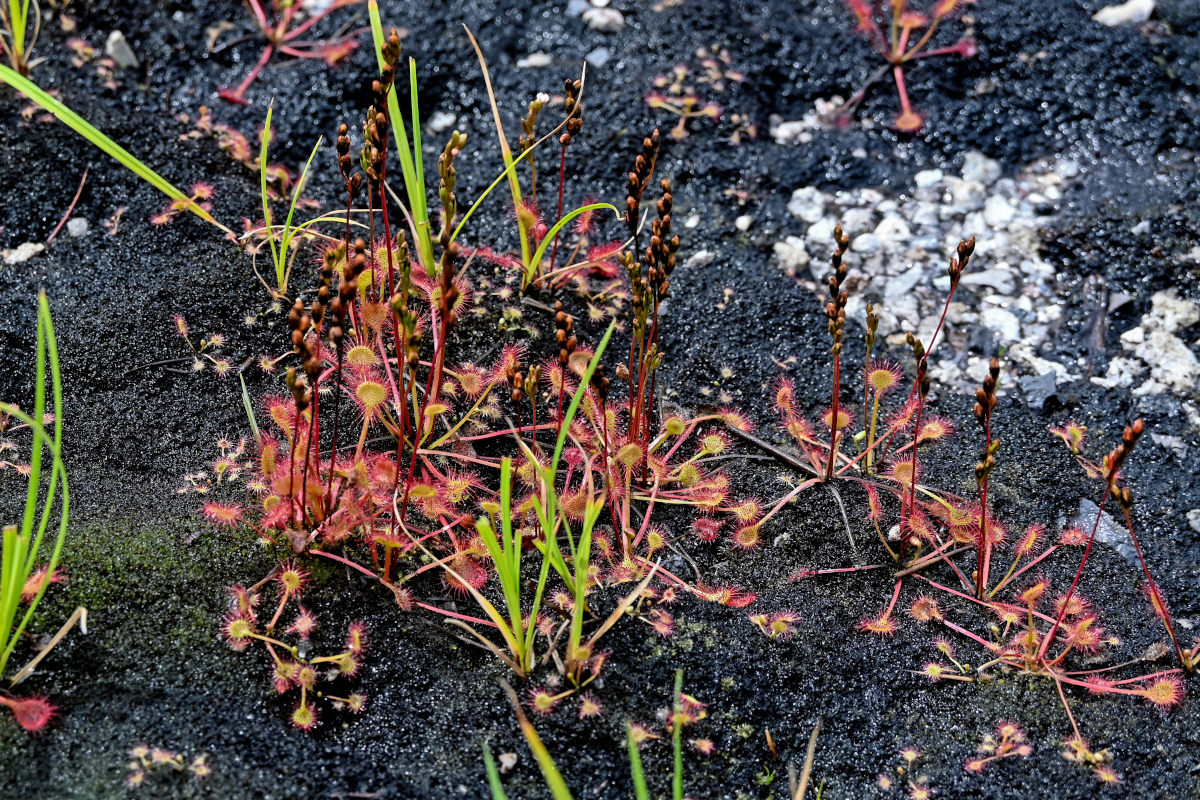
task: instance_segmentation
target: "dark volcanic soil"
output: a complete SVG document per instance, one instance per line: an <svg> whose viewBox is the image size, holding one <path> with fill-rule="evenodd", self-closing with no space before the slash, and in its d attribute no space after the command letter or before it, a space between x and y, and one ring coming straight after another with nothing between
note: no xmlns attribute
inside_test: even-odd
<svg viewBox="0 0 1200 800"><path fill-rule="evenodd" d="M41 256L0 270L0 398L29 402L35 290L50 293L64 366L73 521L64 563L70 582L49 592L35 629L49 632L78 604L92 611L89 635L71 634L20 691L50 694L62 717L35 739L0 715L0 797L92 800L122 796L127 750L140 743L208 757L214 772L204 785L156 772L141 793L148 797L485 797L481 742L520 758L506 782L513 799L547 795L498 683L507 673L491 656L459 642L429 613L401 614L381 589L320 565L308 601L322 616L324 642L335 643L349 620L366 620L373 640L360 684L370 703L361 719L330 714L314 735L289 728L290 703L273 696L262 652L235 653L217 639L227 584L256 582L273 564L249 534L214 531L198 519L196 496L176 494L185 474L208 467L218 437L247 434L238 382L143 365L188 354L171 318L183 313L197 333L226 332L236 361L284 349L280 316L242 323L269 303L247 256L198 219L149 224L166 201L60 124L21 118L22 101L6 88L0 94L0 247L45 241L69 204L86 165L91 173L74 213L92 224L80 239L62 233ZM1200 17L1175 0L1149 26L1108 29L1089 20L1102 1L981 0L971 8L979 57L925 62L908 71L910 90L930 124L918 138L890 131L895 95L881 82L847 131L818 131L811 145L779 146L766 134L770 114L797 120L820 98L851 93L877 64L838 1L615 3L628 23L620 34L596 33L558 1L382 3L385 23L408 28L404 51L420 63L422 117L449 110L471 138L459 161L460 199L477 197L501 164L482 81L461 25L471 26L488 58L509 134L534 93L556 90L598 46L609 49L608 63L588 70L585 133L569 151L568 205L592 196L621 204L625 172L645 131L675 124L641 102L654 77L706 47L726 48L747 79L712 96L725 110L720 121L693 121L689 139L665 145L658 172L673 178L678 221L697 215L679 255L712 251L711 264L679 268L665 315L663 377L669 400L691 410L724 393L776 442L766 389L785 358L810 413L828 403L829 355L820 301L771 265L771 244L798 231L785 209L793 188L909 190L917 170L960 166L964 152L981 149L1013 173L1037 157L1071 150L1086 167L1042 238L1069 296L1066 328L1047 356L1085 353L1089 275L1135 300L1108 322L1106 359L1162 287L1197 299L1197 265L1182 256L1198 244ZM770 643L735 609L684 598L673 607L678 630L665 640L637 620L624 620L603 641L613 653L594 692L606 710L599 722L580 722L570 707L536 723L578 798L632 797L622 736L626 719L649 723L669 701L675 668L685 668L685 691L710 705L695 734L715 741L715 756L685 755L686 785L693 798L784 797L786 762L801 761L813 722L824 719L814 771L826 798L901 797L905 788L877 789L876 775L896 774L901 746L923 751L919 767L941 798L1092 798L1102 790L1091 774L1057 756L1070 727L1051 683L1014 674L986 685L932 684L912 673L934 655L928 631L906 616L890 640L857 633L855 623L885 606L893 584L888 569L790 582L795 570L853 565L833 495L818 486L781 514L755 552L695 543L681 514L662 518L707 580L757 592L756 610L796 609L804 617L795 639ZM81 37L100 49L110 30L122 30L142 63L107 89L91 64L76 69L57 21L45 24L33 78L176 184L213 183L215 215L235 229L261 215L257 177L206 139L180 140L202 104L251 138L275 98L273 158L294 167L341 122L360 119L374 62L367 47L333 70L315 61L273 61L250 90L248 109L217 100L217 89L238 83L260 52L255 37L212 54L204 48L207 27L233 21L223 40L253 32L239 3L98 1L69 6ZM1141 400L1087 383L1063 388L1042 412L1029 408L1013 381L996 415L1003 446L994 480L997 514L1017 530L1039 520L1053 530L1097 491L1045 428L1070 416L1090 426L1097 457L1138 413L1152 430L1190 442L1187 459L1147 439L1127 469L1147 556L1181 620L1200 620L1200 537L1183 516L1200 505L1196 434L1176 398ZM1110 748L1126 783L1111 795L1184 799L1200 794L1200 712L1194 698L1166 715L1138 699L1070 694L1077 721L1094 745ZM1162 635L1138 589L1139 573L1110 548L1097 549L1082 587L1122 642L1113 661L1134 657ZM926 460L928 483L971 496L978 439L967 399L941 394L934 404L964 431ZM1007 717L1026 727L1034 755L1000 762L978 777L962 770L983 735ZM749 458L729 468L738 493L770 501L785 493L783 465ZM497 197L472 222L469 243L512 247L509 211ZM498 304L454 340L454 360L482 358L494 348ZM850 484L840 489L866 563L887 557L864 520L865 495ZM331 147L320 152L309 194L328 208L340 202ZM660 740L643 748L653 787L667 791L670 747ZM1055 582L1068 581L1078 554L1061 552L1045 564ZM252 395L281 390L281 378L247 370ZM759 137L731 145L734 113L758 125ZM4 472L4 519L14 519L19 483ZM516 68L534 50L551 55L552 67ZM100 223L126 205L117 236L106 237ZM966 603L944 603L959 618L986 625ZM850 330L847 361L861 359L861 331ZM427 166L446 136L426 133ZM312 287L304 254L292 286ZM692 567L673 554L663 566L688 576ZM529 306L525 320L546 330L551 322ZM898 608L909 605L920 587L907 581ZM746 234L733 226L743 212L755 218ZM442 593L433 580L417 587L429 599ZM983 658L964 638L959 657ZM586 340L598 339L601 325L582 325Z"/></svg>

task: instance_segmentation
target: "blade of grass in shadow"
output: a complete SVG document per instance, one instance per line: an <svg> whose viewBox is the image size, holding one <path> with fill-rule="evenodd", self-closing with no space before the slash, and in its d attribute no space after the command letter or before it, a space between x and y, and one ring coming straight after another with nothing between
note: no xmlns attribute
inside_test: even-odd
<svg viewBox="0 0 1200 800"><path fill-rule="evenodd" d="M554 800L574 800L560 772L533 725L525 715L515 691L507 682L502 680L501 684L513 707L523 734L539 765L546 783Z"/></svg>
<svg viewBox="0 0 1200 800"><path fill-rule="evenodd" d="M243 375L239 373L239 380L241 385L243 406L256 443L261 446L262 442L262 438L255 416L251 399Z"/></svg>
<svg viewBox="0 0 1200 800"><path fill-rule="evenodd" d="M66 124L94 145L116 160L123 166L205 221L214 225L226 233L231 233L230 229L219 222L193 200L69 108L8 66L0 65L0 79L5 82Z"/></svg>
<svg viewBox="0 0 1200 800"><path fill-rule="evenodd" d="M807 747L805 760L799 781L796 781L794 764L789 764L789 793L792 800L803 800L810 782L815 759L816 748L818 739L822 726L822 720L818 719L810 735ZM818 798L822 792L818 788Z"/></svg>
<svg viewBox="0 0 1200 800"><path fill-rule="evenodd" d="M620 217L620 213L616 207L607 203L594 203L576 209L565 215L548 231L526 268L523 285L526 286L533 281L537 274L541 260L544 256L546 250L560 230L577 217L588 212L604 208L611 210Z"/></svg>
<svg viewBox="0 0 1200 800"><path fill-rule="evenodd" d="M484 78L486 91L489 99L503 160L506 167L506 172L515 210L520 210L523 204L523 198L518 177L512 168L515 162L505 135L497 103L492 86L486 60L479 45L470 29L464 25L467 34L476 53ZM529 272L531 261L529 227L518 215L518 223L522 263L526 271Z"/></svg>
<svg viewBox="0 0 1200 800"><path fill-rule="evenodd" d="M492 756L490 749L485 741L483 744L483 753L486 772L490 791L493 800L507 800L507 796L502 785L500 775L496 764Z"/></svg>
<svg viewBox="0 0 1200 800"><path fill-rule="evenodd" d="M634 737L632 723L626 722L626 737L632 782L633 782L636 800L651 800L638 747Z"/></svg>

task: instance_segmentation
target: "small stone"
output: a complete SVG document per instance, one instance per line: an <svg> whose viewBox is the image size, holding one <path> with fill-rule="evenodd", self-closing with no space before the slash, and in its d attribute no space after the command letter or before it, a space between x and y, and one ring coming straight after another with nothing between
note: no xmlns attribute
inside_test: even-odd
<svg viewBox="0 0 1200 800"><path fill-rule="evenodd" d="M550 55L542 52L534 52L517 60L516 67L521 68L540 68L548 66L552 63L552 59Z"/></svg>
<svg viewBox="0 0 1200 800"><path fill-rule="evenodd" d="M1130 232L1134 235L1143 235L1151 232L1151 227L1150 220L1145 219L1131 227Z"/></svg>
<svg viewBox="0 0 1200 800"><path fill-rule="evenodd" d="M1195 355L1180 338L1160 330L1150 332L1135 354L1150 366L1151 378L1179 394L1189 393L1195 391L1200 377L1200 364Z"/></svg>
<svg viewBox="0 0 1200 800"><path fill-rule="evenodd" d="M934 226L938 224L939 220L939 212L937 203L923 201L918 203L912 213L911 220L914 225L923 226ZM937 247L938 243L934 242L932 247Z"/></svg>
<svg viewBox="0 0 1200 800"><path fill-rule="evenodd" d="M1005 228L1011 223L1015 215L1015 210L1006 198L998 195L994 195L987 198L984 208L984 221L990 228Z"/></svg>
<svg viewBox="0 0 1200 800"><path fill-rule="evenodd" d="M1093 21L1111 27L1144 22L1148 20L1156 5L1156 0L1128 0L1127 2L1117 5L1112 5L1102 8L1092 16Z"/></svg>
<svg viewBox="0 0 1200 800"><path fill-rule="evenodd" d="M694 229L700 224L700 218L699 214L693 213L685 220L684 225L685 229Z"/></svg>
<svg viewBox="0 0 1200 800"><path fill-rule="evenodd" d="M870 210L862 208L852 208L845 211L842 215L841 225L845 234L851 236L873 229L872 219L873 215Z"/></svg>
<svg viewBox="0 0 1200 800"><path fill-rule="evenodd" d="M1076 177L1080 172L1080 166L1077 160L1071 159L1059 159L1054 168L1055 174L1061 178L1068 179Z"/></svg>
<svg viewBox="0 0 1200 800"><path fill-rule="evenodd" d="M73 238L77 238L85 235L89 229L89 223L87 219L82 217L73 217L66 223L66 229L69 236Z"/></svg>
<svg viewBox="0 0 1200 800"><path fill-rule="evenodd" d="M1164 435L1156 433L1151 433L1151 439L1159 446L1169 450L1178 458L1182 461L1186 461L1188 458L1189 447L1182 437L1170 435Z"/></svg>
<svg viewBox="0 0 1200 800"><path fill-rule="evenodd" d="M1143 325L1161 329L1172 334L1200 322L1200 305L1192 301L1179 298L1175 289L1156 292L1151 299L1151 308L1148 318L1143 318Z"/></svg>
<svg viewBox="0 0 1200 800"><path fill-rule="evenodd" d="M579 17L592 8L591 4L586 0L569 0L565 13L569 17Z"/></svg>
<svg viewBox="0 0 1200 800"><path fill-rule="evenodd" d="M898 216L886 216L875 229L874 234L886 249L891 250L897 249L911 238L912 234L908 225Z"/></svg>
<svg viewBox="0 0 1200 800"><path fill-rule="evenodd" d="M1101 510L1092 500L1084 498L1081 502L1075 518L1070 524L1086 532L1096 531L1095 540L1107 545L1132 564L1138 564L1137 554L1125 526L1119 523L1105 511ZM1095 524L1099 514L1099 525Z"/></svg>
<svg viewBox="0 0 1200 800"><path fill-rule="evenodd" d="M585 61L591 66L597 69L602 68L611 59L612 53L608 48L603 47L599 47L589 52L585 57Z"/></svg>
<svg viewBox="0 0 1200 800"><path fill-rule="evenodd" d="M891 300L908 295L923 277L924 269L921 265L915 265L903 273L887 282L884 291L884 299Z"/></svg>
<svg viewBox="0 0 1200 800"><path fill-rule="evenodd" d="M610 4L610 0L590 0L593 7L600 8L607 8Z"/></svg>
<svg viewBox="0 0 1200 800"><path fill-rule="evenodd" d="M1027 342L1016 342L1008 349L1007 356L1013 361L1027 367L1035 373L1039 375L1049 372L1054 373L1058 382L1071 382L1079 380L1079 376L1072 373L1062 364L1038 356Z"/></svg>
<svg viewBox="0 0 1200 800"><path fill-rule="evenodd" d="M1191 528L1200 534L1200 509L1196 509L1188 511L1186 517Z"/></svg>
<svg viewBox="0 0 1200 800"><path fill-rule="evenodd" d="M1131 386L1136 378L1142 373L1144 367L1138 359L1118 357L1110 360L1105 376L1094 376L1089 381L1095 384L1107 388L1127 388Z"/></svg>
<svg viewBox="0 0 1200 800"><path fill-rule="evenodd" d="M813 138L812 130L814 126L809 120L793 120L791 121L781 121L769 128L769 134L778 144L791 145L811 142Z"/></svg>
<svg viewBox="0 0 1200 800"><path fill-rule="evenodd" d="M457 121L457 116L453 113L445 111L436 111L429 119L427 126L433 133L442 133L451 128Z"/></svg>
<svg viewBox="0 0 1200 800"><path fill-rule="evenodd" d="M793 278L809 265L811 259L804 245L804 241L798 237L790 236L783 241L775 242L773 248L780 269Z"/></svg>
<svg viewBox="0 0 1200 800"><path fill-rule="evenodd" d="M1038 376L1028 376L1021 378L1019 382L1027 400L1032 407L1038 410L1043 410L1048 400L1055 396L1057 385L1056 374L1051 371Z"/></svg>
<svg viewBox="0 0 1200 800"><path fill-rule="evenodd" d="M695 253L686 260L684 264L684 268L702 267L708 265L715 259L716 255L714 252L707 250L702 250Z"/></svg>
<svg viewBox="0 0 1200 800"><path fill-rule="evenodd" d="M616 33L621 31L625 24L624 16L619 10L608 8L596 8L592 7L582 13L583 20L594 30L605 33Z"/></svg>
<svg viewBox="0 0 1200 800"><path fill-rule="evenodd" d="M822 246L833 241L833 235L836 223L830 218L823 218L810 225L807 231L807 238L814 243Z"/></svg>
<svg viewBox="0 0 1200 800"><path fill-rule="evenodd" d="M1001 344L1006 344L1018 341L1021 335L1020 322L1016 315L1007 309L996 307L984 308L980 313L980 323L994 333Z"/></svg>
<svg viewBox="0 0 1200 800"><path fill-rule="evenodd" d="M944 174L942 170L937 169L925 170L917 172L914 177L914 183L917 188L926 188L934 186L944 179Z"/></svg>
<svg viewBox="0 0 1200 800"><path fill-rule="evenodd" d="M1144 328L1139 325L1126 331L1120 335L1120 339L1123 345L1127 349L1133 349L1145 342L1146 333Z"/></svg>
<svg viewBox="0 0 1200 800"><path fill-rule="evenodd" d="M956 215L962 215L979 209L983 206L985 198L985 187L981 182L949 176L946 180L949 190L949 203L941 208L940 215L944 220Z"/></svg>
<svg viewBox="0 0 1200 800"><path fill-rule="evenodd" d="M138 68L139 62L123 33L119 30L114 30L108 36L105 45L105 54L112 59L121 69Z"/></svg>
<svg viewBox="0 0 1200 800"><path fill-rule="evenodd" d="M815 187L810 186L795 190L792 195L787 207L789 213L799 219L810 224L818 222L824 216L825 202L823 193Z"/></svg>
<svg viewBox="0 0 1200 800"><path fill-rule="evenodd" d="M980 182L986 186L996 181L1001 176L1001 168L999 162L986 156L978 151L970 151L966 153L961 176L963 180Z"/></svg>
<svg viewBox="0 0 1200 800"><path fill-rule="evenodd" d="M865 233L856 237L852 242L851 247L854 251L868 255L879 252L882 248L882 243L879 238L873 233Z"/></svg>
<svg viewBox="0 0 1200 800"><path fill-rule="evenodd" d="M878 190L869 188L861 189L857 194L857 204L860 206L876 206L884 200L884 194Z"/></svg>
<svg viewBox="0 0 1200 800"><path fill-rule="evenodd" d="M11 250L0 251L0 255L6 265L14 265L24 263L45 250L45 245L40 243L26 242Z"/></svg>
<svg viewBox="0 0 1200 800"><path fill-rule="evenodd" d="M750 215L741 215L736 218L735 223L736 229L741 232L747 232L753 223L753 217Z"/></svg>
<svg viewBox="0 0 1200 800"><path fill-rule="evenodd" d="M1111 292L1108 305L1108 311L1110 314L1117 310L1122 308L1131 303L1137 298L1133 295L1127 294L1120 292Z"/></svg>
<svg viewBox="0 0 1200 800"><path fill-rule="evenodd" d="M1015 290L1015 284L1010 271L998 267L985 270L977 271L966 271L960 281L965 286L982 286L990 288L1002 295L1012 295Z"/></svg>

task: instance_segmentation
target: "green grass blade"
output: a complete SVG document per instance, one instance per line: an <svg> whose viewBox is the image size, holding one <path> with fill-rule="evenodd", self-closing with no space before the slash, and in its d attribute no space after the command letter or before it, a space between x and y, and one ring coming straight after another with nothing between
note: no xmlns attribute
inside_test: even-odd
<svg viewBox="0 0 1200 800"><path fill-rule="evenodd" d="M0 79L11 86L70 127L94 145L116 160L123 166L173 200L177 200L188 210L227 233L232 232L216 220L188 196L61 102L47 93L31 81L7 66L0 64Z"/></svg>
<svg viewBox="0 0 1200 800"><path fill-rule="evenodd" d="M30 0L9 0L9 19L12 27L13 47L15 55L19 58L24 54L24 49Z"/></svg>
<svg viewBox="0 0 1200 800"><path fill-rule="evenodd" d="M9 404L0 404L0 411L26 424L33 433L33 451L40 453L44 447L52 456L51 475L41 521L36 537L31 540L31 530L5 531L0 568L0 645L0 676L4 673L9 658L49 585L46 580L29 604L19 625L14 629L12 623L24 584L33 570L57 494L61 495L59 525L54 547L46 567L50 575L56 569L65 542L69 517L69 488L61 451L63 423L62 382L56 342L48 303L43 292L39 297L38 328L38 369L40 398L34 405L39 406L37 416L32 416ZM44 376L48 357L55 416L54 435L50 435L43 426L45 397ZM35 478L31 475L31 487Z"/></svg>
<svg viewBox="0 0 1200 800"><path fill-rule="evenodd" d="M272 217L270 209L268 186L268 149L271 136L271 123L273 112L273 101L269 106L261 134L259 164L261 198L267 239L270 247L277 284L280 292L285 292L285 265L275 241L273 230Z"/></svg>
<svg viewBox="0 0 1200 800"><path fill-rule="evenodd" d="M548 475L555 476L570 426L588 388L593 375L616 327L615 319L607 329L598 346L563 417L553 457L548 469ZM552 526L557 519L556 494L553 480L548 484L546 517Z"/></svg>
<svg viewBox="0 0 1200 800"><path fill-rule="evenodd" d="M46 493L46 499L26 567L27 574L32 572L37 554L40 550L53 508L61 464L60 460L62 433L62 388L57 349L49 307L44 292L40 292L38 309L40 345L44 344L49 358L55 421L53 444L51 451L54 460ZM43 434L39 438L50 448L50 439ZM45 417L39 416L34 418L41 420Z"/></svg>
<svg viewBox="0 0 1200 800"><path fill-rule="evenodd" d="M422 192L417 195L419 206L417 219L428 221L429 217L426 195L424 189L426 185L423 164L423 152L422 145L416 60L410 57L409 62L410 97L410 122L412 134L412 148L415 155L414 162L416 185L422 188Z"/></svg>
<svg viewBox="0 0 1200 800"><path fill-rule="evenodd" d="M560 772L534 727L523 711L516 693L508 683L501 681L502 685L513 707L523 734L540 767L546 784L554 800L574 800Z"/></svg>
<svg viewBox="0 0 1200 800"><path fill-rule="evenodd" d="M485 741L483 745L483 753L485 768L492 800L507 800L507 796L504 790L498 769L490 751L490 749Z"/></svg>
<svg viewBox="0 0 1200 800"><path fill-rule="evenodd" d="M555 476L570 425L589 387L591 378L613 334L616 324L614 319L602 338L564 415L553 458L549 466L542 471L542 479L546 488L543 506L536 510L546 540L539 548L543 555L543 567L534 607L530 613L535 618L548 566L553 565L573 594L575 590L574 580L558 546L557 531L559 519Z"/></svg>
<svg viewBox="0 0 1200 800"><path fill-rule="evenodd" d="M403 116L394 90L388 93L388 110L400 160L401 169L409 202L409 210L413 217L416 230L418 251L428 274L434 277L437 273L437 263L434 258L432 242L425 198L427 190L422 179L419 183L414 161L414 155L410 146ZM368 10L378 68L383 66L382 48L386 40L379 12L377 0L368 0ZM415 157L419 159L423 156L418 150Z"/></svg>
<svg viewBox="0 0 1200 800"><path fill-rule="evenodd" d="M494 564L508 610L512 633L516 643L514 655L519 662L523 662L526 649L526 634L521 610L520 587L520 547L514 545L511 521L511 459L506 457L502 460L500 484L502 539L498 539L489 519L483 516L478 520L477 529Z"/></svg>
<svg viewBox="0 0 1200 800"><path fill-rule="evenodd" d="M644 773L643 766L638 746L634 739L632 725L627 722L626 727L626 737L630 764L631 778L633 783L636 800L650 800L650 796Z"/></svg>
<svg viewBox="0 0 1200 800"><path fill-rule="evenodd" d="M247 386L243 375L239 372L239 380L241 385L243 406L255 439L256 444L261 445L262 439Z"/></svg>
<svg viewBox="0 0 1200 800"><path fill-rule="evenodd" d="M483 193L479 196L468 210L462 217L452 234L451 241L456 240L458 235L473 214L494 189L512 173L520 162L534 152L534 147L523 153L511 162L493 181Z"/></svg>
<svg viewBox="0 0 1200 800"><path fill-rule="evenodd" d="M583 619L586 608L586 595L592 547L592 535L594 527L605 507L603 502L596 502L589 498L585 512L585 518L582 525L579 544L573 557L574 599L569 637L568 658L572 659L582 640Z"/></svg>
<svg viewBox="0 0 1200 800"><path fill-rule="evenodd" d="M543 238L538 248L527 265L523 285L527 286L536 276L540 268L540 263L548 247L553 241L560 230L581 214L600 209L609 209L620 217L620 213L616 207L607 203L594 203L576 209L567 214L552 227Z"/></svg>
<svg viewBox="0 0 1200 800"><path fill-rule="evenodd" d="M311 165L323 141L323 137L319 137L295 185L288 213L281 236L280 253L280 260L285 266L282 282L279 288L281 294L286 293L290 275L290 264L288 264L288 252L296 231L292 228L292 222L296 206L300 198L310 173ZM272 232L268 230L268 236ZM277 276L279 271L277 267Z"/></svg>
<svg viewBox="0 0 1200 800"><path fill-rule="evenodd" d="M38 499L41 486L41 469L44 443L42 437L35 432L31 443L30 460L30 470L21 531L22 535L28 537L32 535ZM46 354L45 320L39 310L37 317L36 360L35 375L35 395L32 419L39 423L44 419L46 387L45 388Z"/></svg>
<svg viewBox="0 0 1200 800"><path fill-rule="evenodd" d="M6 526L3 531L3 545L0 560L0 676L2 676L10 653L16 643L16 636L12 634L12 625L16 612L22 588L27 576L21 571L25 561L25 546L29 538L19 533L15 526Z"/></svg>

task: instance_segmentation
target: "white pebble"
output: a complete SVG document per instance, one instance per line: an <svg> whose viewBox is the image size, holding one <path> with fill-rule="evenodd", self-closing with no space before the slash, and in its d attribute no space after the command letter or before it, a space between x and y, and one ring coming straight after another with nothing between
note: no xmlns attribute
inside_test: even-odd
<svg viewBox="0 0 1200 800"><path fill-rule="evenodd" d="M608 8L592 8L583 12L582 17L589 27L597 31L607 33L616 33L622 30L625 24L624 16L619 10Z"/></svg>
<svg viewBox="0 0 1200 800"><path fill-rule="evenodd" d="M824 216L825 202L823 193L815 187L810 186L795 190L792 195L787 207L790 214L795 217L810 224L818 222Z"/></svg>
<svg viewBox="0 0 1200 800"><path fill-rule="evenodd" d="M139 66L139 62L121 30L114 30L108 35L105 46L105 54L112 59L121 69L135 68Z"/></svg>
<svg viewBox="0 0 1200 800"><path fill-rule="evenodd" d="M1139 23L1147 21L1154 10L1156 5L1156 0L1128 0L1127 2L1102 8L1092 16L1093 20L1101 24L1112 27L1133 23Z"/></svg>
<svg viewBox="0 0 1200 800"><path fill-rule="evenodd" d="M988 197L983 211L985 223L992 228L1006 228L1015 216L1015 210L1005 197L997 195Z"/></svg>
<svg viewBox="0 0 1200 800"><path fill-rule="evenodd" d="M539 68L549 66L552 62L551 56L542 52L534 52L517 60L516 65L519 68Z"/></svg>
<svg viewBox="0 0 1200 800"><path fill-rule="evenodd" d="M962 179L969 181L976 181L988 185L996 181L1001 176L1001 168L999 163L978 151L970 151L965 155L962 173Z"/></svg>

